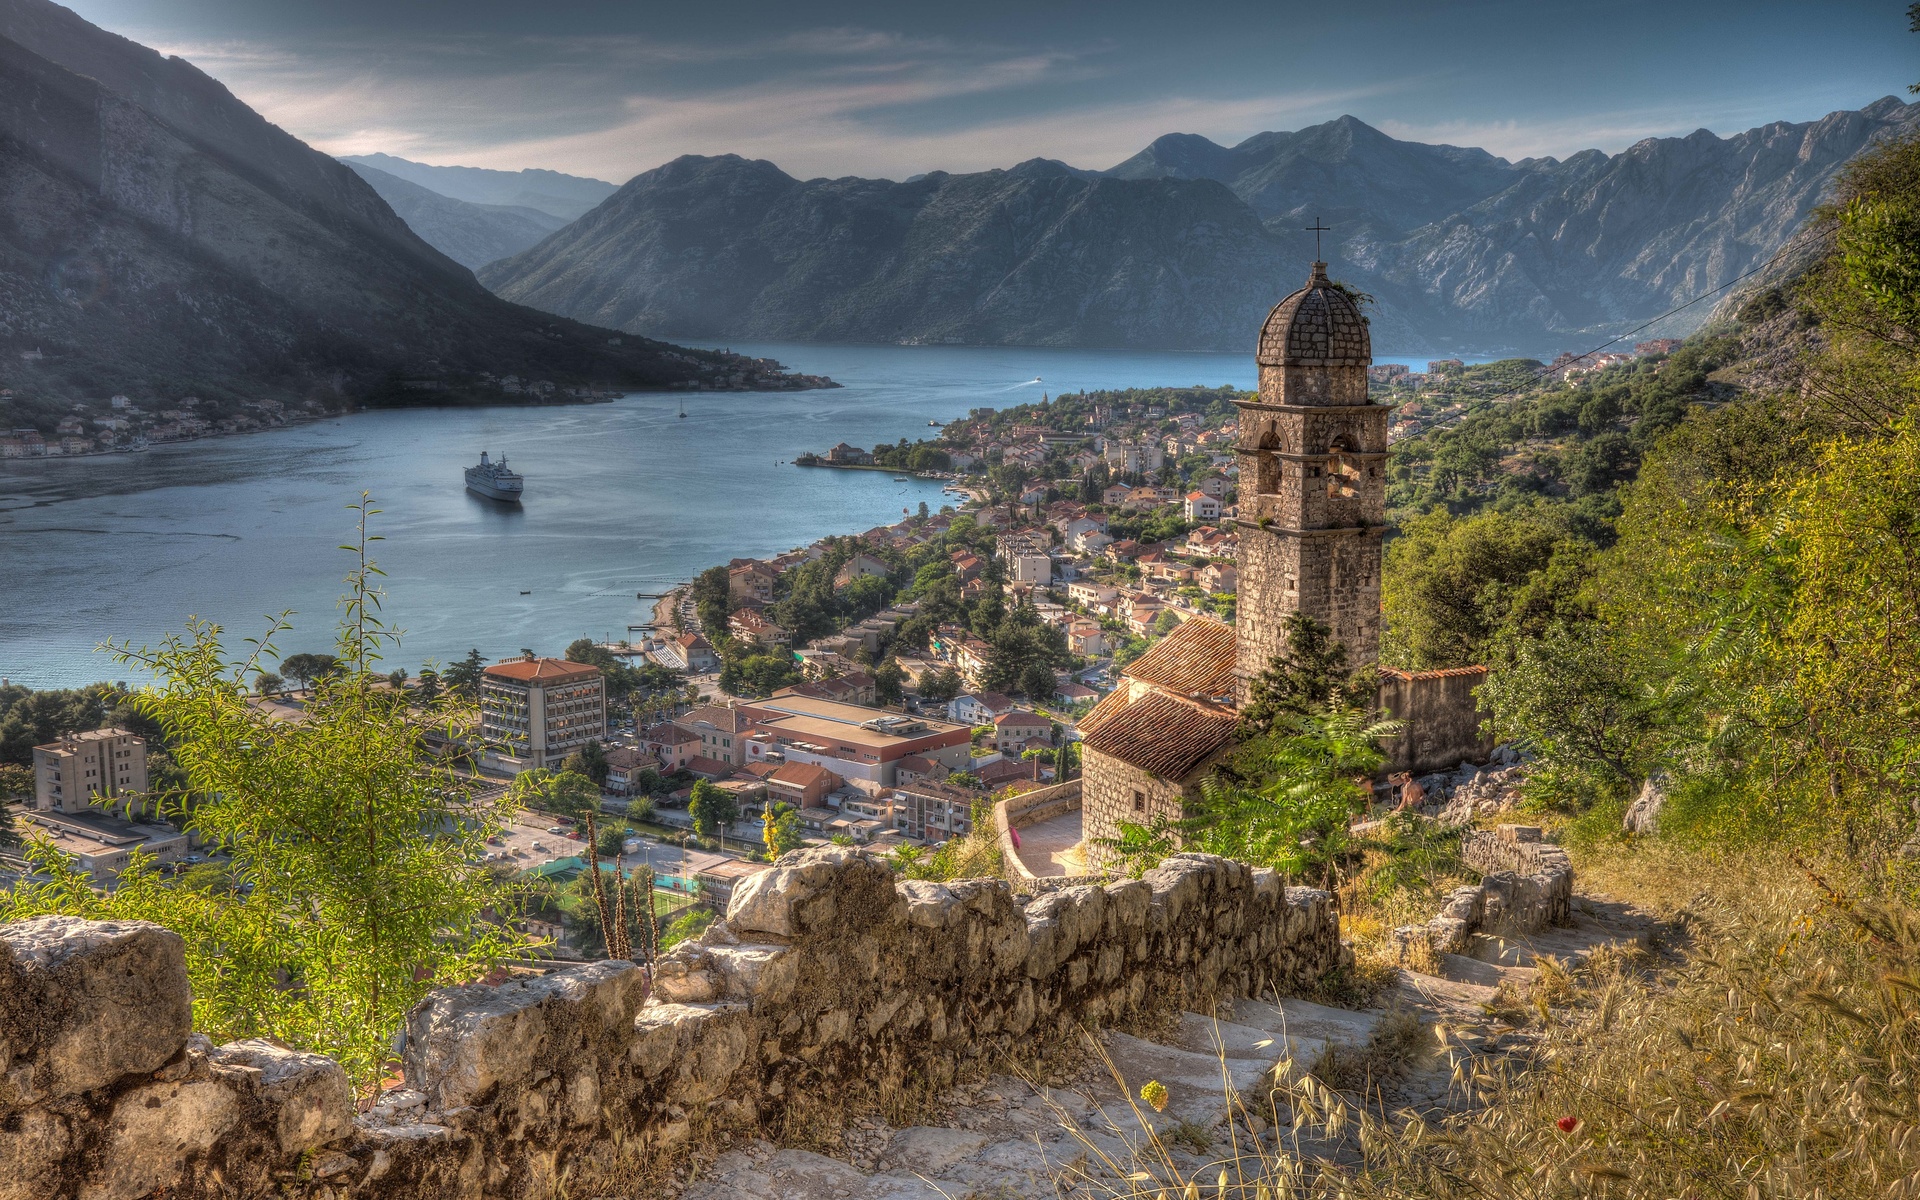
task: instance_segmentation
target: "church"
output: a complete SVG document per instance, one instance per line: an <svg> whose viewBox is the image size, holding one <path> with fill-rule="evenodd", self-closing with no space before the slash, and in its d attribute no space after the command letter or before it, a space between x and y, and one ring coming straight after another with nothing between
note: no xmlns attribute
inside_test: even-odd
<svg viewBox="0 0 1920 1200"><path fill-rule="evenodd" d="M1121 822L1146 825L1158 817L1179 821L1199 795L1199 784L1234 747L1239 711L1253 681L1285 647L1288 617L1300 611L1328 626L1355 668L1378 670L1377 706L1407 726L1387 747L1390 770L1431 771L1484 756L1491 748L1482 731L1473 690L1485 679L1485 667L1416 672L1379 668L1388 406L1370 402L1366 372L1372 361L1368 323L1353 298L1328 278L1325 263L1315 261L1309 281L1271 310L1257 341L1258 387L1252 398L1238 401L1238 602L1235 627L1202 617L1186 621L1124 669L1116 688L1082 720L1082 827L1089 846L1119 835Z"/></svg>

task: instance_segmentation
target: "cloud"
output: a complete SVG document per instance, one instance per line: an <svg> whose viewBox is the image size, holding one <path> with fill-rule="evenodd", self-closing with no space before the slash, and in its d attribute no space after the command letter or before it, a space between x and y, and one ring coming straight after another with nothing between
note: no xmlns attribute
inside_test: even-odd
<svg viewBox="0 0 1920 1200"><path fill-rule="evenodd" d="M682 154L734 153L771 160L798 177L855 174L899 178L930 170L971 171L1047 156L1085 167L1109 167L1168 131L1195 132L1229 144L1254 133L1384 109L1433 111L1429 90L1461 81L1400 71L1344 86L1276 86L1274 74L1221 79L1143 70L1141 62L1100 39L1053 46L917 35L857 26L832 26L702 42L627 33L587 36L528 33L362 34L280 41L141 39L195 62L276 123L331 154L386 152L428 161L514 169L534 165L620 181ZM1811 85L1798 99L1773 93L1768 112L1741 110L1722 97L1713 112L1681 103L1519 119L1371 119L1394 137L1482 147L1506 157L1565 155L1591 146L1614 152L1643 137L1686 133L1706 122L1728 133L1779 115L1782 101L1809 108L1830 98Z"/></svg>
<svg viewBox="0 0 1920 1200"><path fill-rule="evenodd" d="M1225 140L1334 115L1339 107L1392 90L1382 85L1235 96L1145 95L1110 86L1117 69L1100 45L1048 50L920 38L862 29L818 29L720 46L667 43L634 36L441 38L426 46L352 40L304 42L299 50L243 40L157 45L194 62L276 123L331 154L384 152L431 161L511 169L539 166L621 180L684 153L731 153L768 158L797 176L861 174L899 178L930 170L966 171L1008 166L1031 157L1059 158L1088 168L1112 165L1171 130L1200 130Z"/></svg>

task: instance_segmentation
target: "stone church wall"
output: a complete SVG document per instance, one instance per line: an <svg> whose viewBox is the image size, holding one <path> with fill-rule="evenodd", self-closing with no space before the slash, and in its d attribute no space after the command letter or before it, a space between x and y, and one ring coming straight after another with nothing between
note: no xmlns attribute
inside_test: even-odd
<svg viewBox="0 0 1920 1200"><path fill-rule="evenodd" d="M1487 667L1473 667L1415 672L1381 668L1376 706L1408 725L1407 733L1383 744L1388 756L1387 772L1409 771L1418 774L1450 768L1464 761L1484 762L1494 749L1493 738L1482 718L1475 691L1487 679Z"/></svg>
<svg viewBox="0 0 1920 1200"><path fill-rule="evenodd" d="M1005 881L900 882L885 865L850 847L797 851L737 890L725 920L663 958L652 978L631 963L601 962L497 986L473 985L434 992L409 1015L403 1053L405 1086L358 1115L338 1063L255 1041L216 1047L191 1032L182 941L157 925L44 918L0 927L0 1200L253 1200L484 1200L577 1194L598 1163L640 1167L700 1135L777 1135L785 1120L840 1119L870 1104L911 1096L1097 1024L1117 1023L1160 1007L1304 988L1344 960L1334 902L1325 892L1283 887L1277 875L1207 856L1177 855L1138 880L1068 888L1022 903Z"/></svg>
<svg viewBox="0 0 1920 1200"><path fill-rule="evenodd" d="M1088 865L1095 868L1103 866L1105 857L1096 840L1119 837L1121 822L1144 826L1151 825L1157 816L1174 823L1189 815L1189 806L1201 798L1197 780L1208 772L1206 766L1194 772L1196 781L1186 786L1159 777L1106 753L1083 748L1082 781L1082 819Z"/></svg>
<svg viewBox="0 0 1920 1200"><path fill-rule="evenodd" d="M1359 665L1377 661L1380 624L1381 538L1372 532L1299 536L1275 532L1242 523L1239 528L1239 601L1235 625L1239 641L1237 671L1246 679L1259 675L1285 646L1285 621L1292 612L1301 611L1329 626L1335 639L1347 646L1349 662Z"/></svg>

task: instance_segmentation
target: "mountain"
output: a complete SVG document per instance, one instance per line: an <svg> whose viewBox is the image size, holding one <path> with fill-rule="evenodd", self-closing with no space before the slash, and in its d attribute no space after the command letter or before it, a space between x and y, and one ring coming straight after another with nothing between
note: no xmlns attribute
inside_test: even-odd
<svg viewBox="0 0 1920 1200"><path fill-rule="evenodd" d="M1112 180L1038 159L1007 170L958 175L936 172L908 183L860 179L797 181L770 163L729 156L681 158L633 179L599 207L531 250L481 269L481 280L517 302L625 329L672 330L676 336L855 341L902 341L1179 347L1213 343L1221 330L1243 327L1272 304L1272 279L1293 274L1257 216L1226 187L1212 180Z"/></svg>
<svg viewBox="0 0 1920 1200"><path fill-rule="evenodd" d="M566 220L532 207L479 204L447 197L361 162L343 159L426 243L471 269L527 249L566 224Z"/></svg>
<svg viewBox="0 0 1920 1200"><path fill-rule="evenodd" d="M1405 233L1464 208L1511 185L1529 171L1481 150L1398 141L1348 115L1298 132L1264 132L1228 149L1196 135L1171 134L1105 173L1124 179L1171 178L1214 179L1225 183L1264 220L1279 218L1294 225L1318 216L1348 235L1356 231L1341 226L1366 221L1382 233Z"/></svg>
<svg viewBox="0 0 1920 1200"><path fill-rule="evenodd" d="M765 161L686 157L635 178L586 216L535 247L482 269L482 281L510 300L639 332L692 336L1244 349L1268 306L1303 281L1315 244L1308 223L1330 224L1324 251L1335 275L1373 296L1376 343L1385 350L1541 354L1627 330L1764 262L1800 227L1842 164L1879 139L1920 128L1920 109L1893 98L1807 123L1778 122L1723 139L1708 132L1645 140L1620 153L1508 161L1477 149L1399 141L1350 116L1294 132L1263 133L1229 148L1194 135L1167 135L1105 173L1036 160L1006 171L929 175L903 184L854 178L796 181ZM1707 315L1704 303L1648 332L1684 333Z"/></svg>
<svg viewBox="0 0 1920 1200"><path fill-rule="evenodd" d="M340 160L353 165L371 167L452 199L485 205L532 208L561 219L563 223L583 215L617 190L615 183L540 169L526 169L515 172L459 166L434 166L380 153L344 157Z"/></svg>
<svg viewBox="0 0 1920 1200"><path fill-rule="evenodd" d="M401 377L439 398L480 384L482 373L641 386L690 381L717 370L740 371L745 361L621 336L506 303L477 284L470 271L423 242L357 174L265 121L200 70L104 31L44 0L0 0L0 301L0 384L19 403L103 398L113 392L165 401L189 393L222 403L277 397L335 403L398 398Z"/></svg>

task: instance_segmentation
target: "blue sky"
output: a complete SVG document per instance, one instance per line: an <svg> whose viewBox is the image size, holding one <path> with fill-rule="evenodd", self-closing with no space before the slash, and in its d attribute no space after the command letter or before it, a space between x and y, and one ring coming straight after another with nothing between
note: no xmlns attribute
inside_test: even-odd
<svg viewBox="0 0 1920 1200"><path fill-rule="evenodd" d="M1905 0L1790 2L1461 3L1130 0L1078 4L971 0L941 4L724 0L671 4L576 0L327 0L68 0L76 12L102 26L194 62L281 126L333 154L383 151L425 161L506 168L544 167L620 181L682 153L736 153L770 159L795 175L905 176L932 169L978 170L1041 155L1096 169L1113 165L1164 132L1198 133L1228 144L1263 130L1292 129L1350 113L1400 138L1481 146L1509 158L1623 148L1641 138L1710 129L1723 135L1776 119L1805 120L1867 103L1920 79L1920 36L1906 32Z"/></svg>

